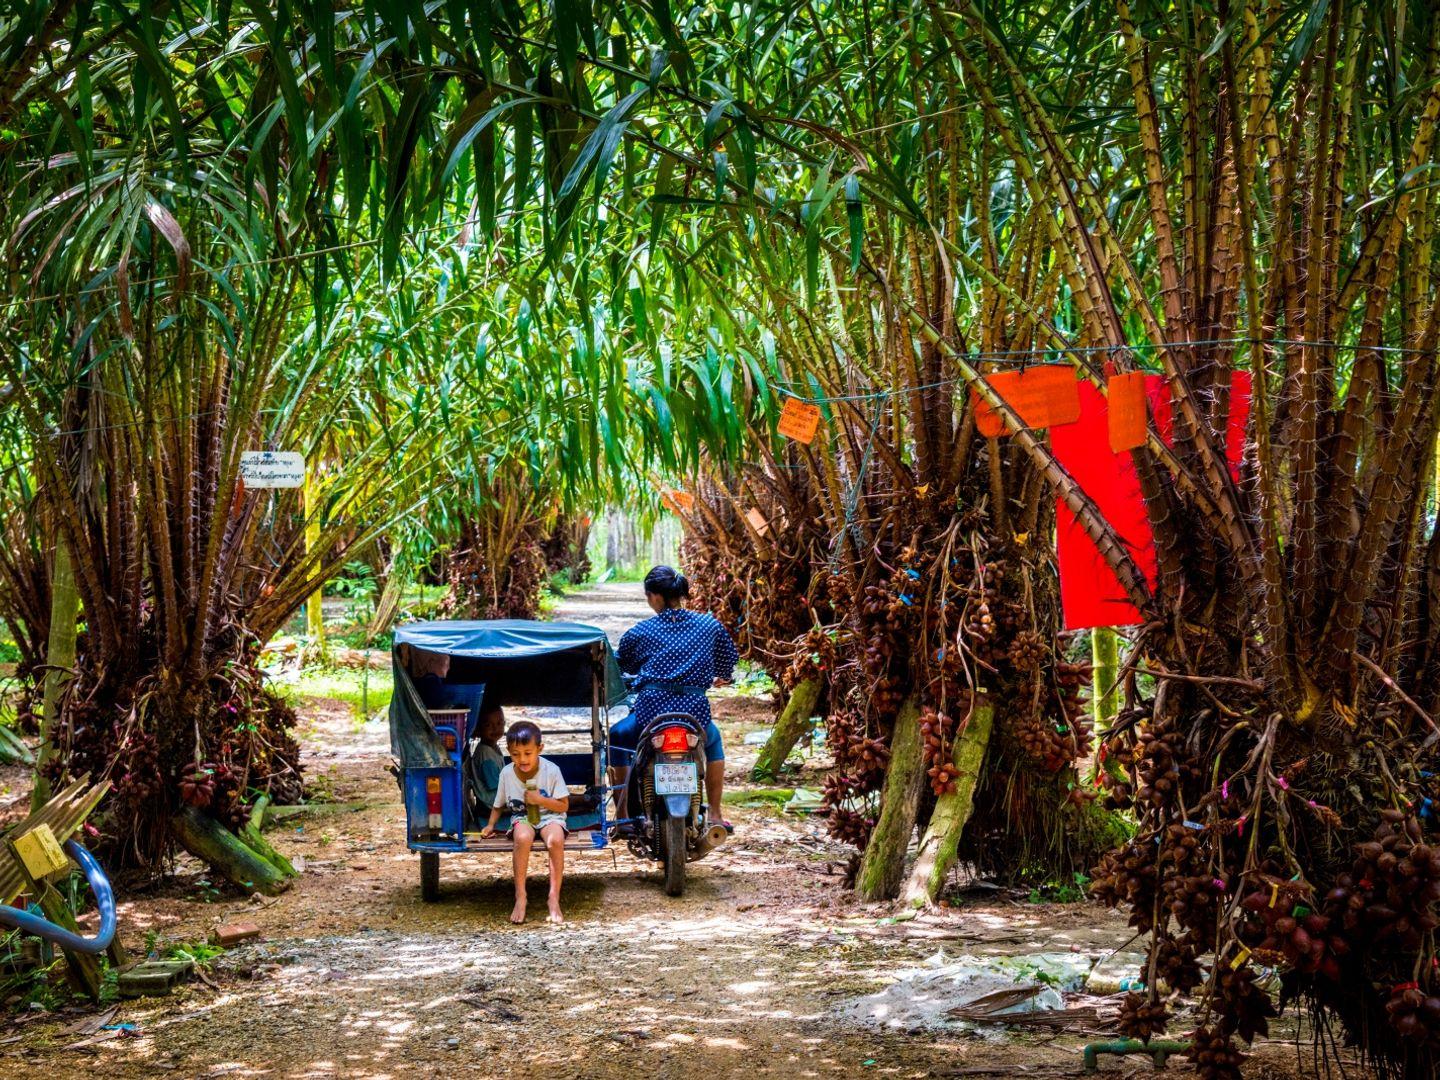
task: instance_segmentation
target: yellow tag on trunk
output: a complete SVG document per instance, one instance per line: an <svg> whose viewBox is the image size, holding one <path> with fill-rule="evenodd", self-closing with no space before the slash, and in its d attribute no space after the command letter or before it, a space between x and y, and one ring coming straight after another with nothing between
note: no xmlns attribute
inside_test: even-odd
<svg viewBox="0 0 1440 1080"><path fill-rule="evenodd" d="M37 881L48 879L69 869L69 861L49 826L42 823L14 840L15 849L30 876Z"/></svg>

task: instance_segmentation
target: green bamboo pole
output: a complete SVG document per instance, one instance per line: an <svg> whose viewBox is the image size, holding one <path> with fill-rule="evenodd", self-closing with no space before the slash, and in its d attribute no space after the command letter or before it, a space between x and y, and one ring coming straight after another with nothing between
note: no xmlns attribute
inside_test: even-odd
<svg viewBox="0 0 1440 1080"><path fill-rule="evenodd" d="M1098 627L1092 630L1092 707L1096 730L1102 732L1108 729L1118 711L1119 697L1117 682L1119 667L1119 636L1114 629Z"/></svg>
<svg viewBox="0 0 1440 1080"><path fill-rule="evenodd" d="M43 771L56 756L53 737L64 686L71 676L76 660L77 626L80 604L73 562L68 546L62 539L56 542L51 581L51 605L46 659L47 669L43 691L39 749L36 753L31 803L32 810L37 810L50 799L51 789Z"/></svg>
<svg viewBox="0 0 1440 1080"><path fill-rule="evenodd" d="M312 471L307 467L303 489L303 511L305 515L305 541L307 553L314 551L321 544L321 524L319 514L319 499L318 484ZM323 587L318 587L306 600L306 631L317 657L323 660L327 654L323 616Z"/></svg>

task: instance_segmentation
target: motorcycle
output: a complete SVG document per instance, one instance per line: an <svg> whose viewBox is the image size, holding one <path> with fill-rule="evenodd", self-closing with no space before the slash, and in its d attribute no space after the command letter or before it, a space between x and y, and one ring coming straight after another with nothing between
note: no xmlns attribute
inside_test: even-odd
<svg viewBox="0 0 1440 1080"><path fill-rule="evenodd" d="M658 715L641 731L634 761L629 773L627 797L632 816L622 824L622 832L635 856L660 862L663 867L665 893L678 897L684 892L687 863L704 857L726 840L728 831L719 822L719 808L707 808L703 802L706 765L704 725L687 713L673 712Z"/></svg>

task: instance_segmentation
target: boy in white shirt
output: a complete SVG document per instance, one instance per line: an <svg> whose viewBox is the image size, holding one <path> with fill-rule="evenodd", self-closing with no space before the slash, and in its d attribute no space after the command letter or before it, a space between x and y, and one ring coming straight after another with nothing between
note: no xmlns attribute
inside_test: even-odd
<svg viewBox="0 0 1440 1080"><path fill-rule="evenodd" d="M539 807L539 825L533 825L522 815L512 816L513 862L516 901L511 917L511 923L522 924L526 913L526 878L531 850L537 833L548 851L550 873L548 903L548 922L563 923L560 901L569 790L558 766L540 756L543 745L539 727L530 721L519 721L505 735L511 761L501 771L489 820L481 835L483 839L493 836L500 816L513 803Z"/></svg>

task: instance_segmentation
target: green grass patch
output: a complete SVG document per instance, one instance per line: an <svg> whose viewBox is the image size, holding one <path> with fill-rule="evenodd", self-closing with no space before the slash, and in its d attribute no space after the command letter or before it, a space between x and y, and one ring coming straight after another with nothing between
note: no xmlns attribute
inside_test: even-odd
<svg viewBox="0 0 1440 1080"><path fill-rule="evenodd" d="M1080 872L1074 872L1071 881L1054 880L1031 889L1028 900L1032 903L1077 903L1086 899L1089 893L1090 877Z"/></svg>
<svg viewBox="0 0 1440 1080"><path fill-rule="evenodd" d="M147 931L145 943L147 954L157 953L165 960L188 960L193 962L197 968L208 969L212 967L215 960L224 954L226 950L223 946L215 945L203 940L162 944L156 931Z"/></svg>
<svg viewBox="0 0 1440 1080"><path fill-rule="evenodd" d="M279 684L279 690L294 707L300 707L305 699L329 699L342 701L350 705L358 721L366 720L380 710L387 708L394 692L392 672L372 669L367 673L361 669L312 667L301 671L298 681Z"/></svg>
<svg viewBox="0 0 1440 1080"><path fill-rule="evenodd" d="M757 696L773 694L776 688L775 683L761 666L750 661L742 659L737 665L733 677L733 685L736 691L747 696Z"/></svg>

